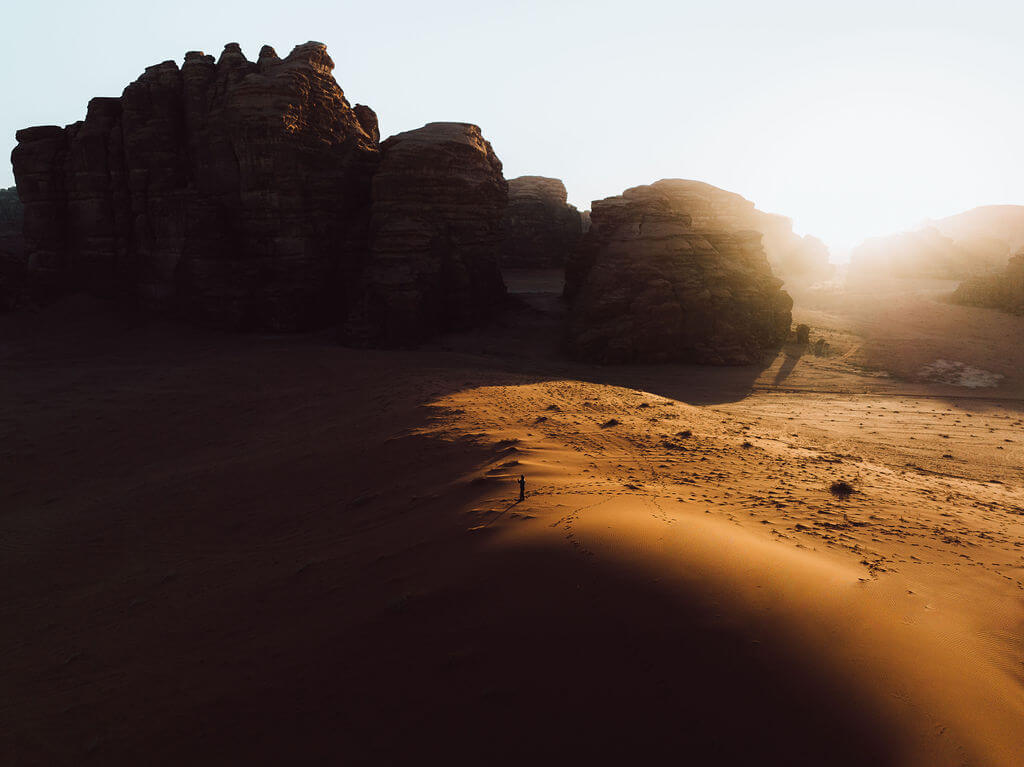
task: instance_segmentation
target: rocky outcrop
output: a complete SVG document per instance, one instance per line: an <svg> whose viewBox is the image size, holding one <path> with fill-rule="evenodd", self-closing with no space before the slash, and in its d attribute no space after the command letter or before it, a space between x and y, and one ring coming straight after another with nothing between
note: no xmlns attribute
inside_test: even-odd
<svg viewBox="0 0 1024 767"><path fill-rule="evenodd" d="M734 231L749 230L760 232L765 252L773 269L781 278L808 277L822 278L832 273L828 250L821 241L813 237L802 237L794 233L792 220L784 216L764 212L756 208L754 203L737 194L703 182L688 180L672 180L674 197L692 218L694 228L707 231L724 230Z"/></svg>
<svg viewBox="0 0 1024 767"><path fill-rule="evenodd" d="M503 219L509 188L502 174L502 165L477 126L463 123L431 123L421 128L393 136L381 144L381 162L373 181L369 259L357 287L358 298L341 335L344 341L353 345L410 346L440 331L473 327L500 308L506 292L497 261L503 240Z"/></svg>
<svg viewBox="0 0 1024 767"><path fill-rule="evenodd" d="M153 311L172 311L220 326L289 330L322 325L342 317L365 250L371 179L378 161L377 118L367 106L351 107L332 75L333 64L323 44L311 42L298 46L283 60L266 45L255 62L248 61L237 44L228 44L218 59L196 52L187 53L182 67L170 61L149 68L117 98L93 98L84 121L62 128L48 125L19 131L12 161L24 211L28 282L33 293L42 297L70 290L86 290Z"/></svg>
<svg viewBox="0 0 1024 767"><path fill-rule="evenodd" d="M999 242L1005 251L1004 260L1024 247L1024 206L1016 205L990 205L975 208L945 218L928 221L927 225L936 229L945 236L957 241L970 241L980 239Z"/></svg>
<svg viewBox="0 0 1024 767"><path fill-rule="evenodd" d="M582 223L579 211L567 202L567 194L564 184L558 179L535 176L523 176L508 180L509 189L508 204L505 216L506 238L502 249L501 262L502 267L525 268L562 268L568 255L575 248L582 233Z"/></svg>
<svg viewBox="0 0 1024 767"><path fill-rule="evenodd" d="M905 278L962 279L991 271L1005 264L1009 253L1007 244L999 239L973 236L960 240L955 240L943 234L935 226L866 240L850 252L849 277L856 279L885 278L896 277Z"/></svg>
<svg viewBox="0 0 1024 767"><path fill-rule="evenodd" d="M758 361L766 349L782 343L790 333L792 300L773 274L764 251L761 233L743 229L741 220L709 214L705 194L694 195L694 182L670 180L626 190L622 195L592 203L592 227L567 269L566 292L572 303L567 336L567 351L578 358L605 363L688 361L715 364L746 364Z"/></svg>
<svg viewBox="0 0 1024 767"><path fill-rule="evenodd" d="M953 294L953 300L957 303L998 309L1017 314L1024 314L1024 250L1010 259L1005 269L999 273L972 278L962 283Z"/></svg>
<svg viewBox="0 0 1024 767"><path fill-rule="evenodd" d="M775 259L769 258L773 270L782 277L793 278L824 279L833 276L835 269L830 262L830 251L823 241L811 235L807 235L794 239L789 239L787 247L775 250Z"/></svg>
<svg viewBox="0 0 1024 767"><path fill-rule="evenodd" d="M8 310L17 304L22 295L25 269L24 243L22 234L23 220L23 209L16 188L0 189L0 311Z"/></svg>

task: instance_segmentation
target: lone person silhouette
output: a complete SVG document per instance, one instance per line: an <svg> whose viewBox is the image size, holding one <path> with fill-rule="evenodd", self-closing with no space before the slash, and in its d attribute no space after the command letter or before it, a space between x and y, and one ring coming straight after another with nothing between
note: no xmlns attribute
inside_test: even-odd
<svg viewBox="0 0 1024 767"><path fill-rule="evenodd" d="M519 501L523 501L525 498L525 476L521 475L518 481L519 487Z"/></svg>

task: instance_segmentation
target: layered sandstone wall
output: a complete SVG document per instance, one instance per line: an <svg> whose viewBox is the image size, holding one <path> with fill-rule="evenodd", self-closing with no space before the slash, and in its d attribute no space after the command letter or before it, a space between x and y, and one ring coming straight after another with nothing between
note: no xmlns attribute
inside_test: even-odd
<svg viewBox="0 0 1024 767"><path fill-rule="evenodd" d="M679 179L657 182L670 189L677 205L686 210L695 229L708 231L721 230L735 231L748 230L760 232L766 256L776 273L785 278L801 277L824 278L832 273L828 249L821 240L813 237L802 237L794 233L792 220L782 215L767 213L756 208L755 203L739 195L703 182Z"/></svg>
<svg viewBox="0 0 1024 767"><path fill-rule="evenodd" d="M298 46L283 60L267 45L255 63L248 61L237 44L228 44L218 59L196 52L187 53L182 67L170 61L150 67L117 98L93 98L84 121L65 127L43 126L19 131L12 161L25 215L28 284L32 293L43 298L69 290L86 290L155 311L171 311L220 326L289 330L326 324L344 315L349 288L361 268L369 212L370 182L379 158L376 117L368 107L351 107L332 75L333 64L323 44L312 42Z"/></svg>
<svg viewBox="0 0 1024 767"><path fill-rule="evenodd" d="M664 181L627 190L622 195L593 203L592 226L567 271L567 295L572 303L566 345L570 354L582 359L606 363L685 361L718 364L746 364L758 361L766 349L778 345L787 337L791 322L792 299L781 288L782 282L773 275L762 245L762 233L739 228L741 221L708 214L702 197L695 198L686 184Z"/></svg>
<svg viewBox="0 0 1024 767"><path fill-rule="evenodd" d="M25 269L25 251L22 231L23 225L23 208L15 187L0 190L0 312L13 308L19 303L22 295Z"/></svg>
<svg viewBox="0 0 1024 767"><path fill-rule="evenodd" d="M503 176L501 163L477 126L463 123L431 123L421 128L393 136L381 144L381 164L374 178L369 258L356 290L358 297L342 332L343 340L355 345L400 346L413 345L438 332L473 327L500 310L506 293L499 267L499 254L504 238L504 214L508 198L508 185Z"/></svg>
<svg viewBox="0 0 1024 767"><path fill-rule="evenodd" d="M560 179L537 176L523 176L509 180L509 195L505 218L506 237L502 247L501 263L503 267L524 268L560 268L564 266L569 254L575 249L582 234L582 221L579 211L567 202L566 188Z"/></svg>

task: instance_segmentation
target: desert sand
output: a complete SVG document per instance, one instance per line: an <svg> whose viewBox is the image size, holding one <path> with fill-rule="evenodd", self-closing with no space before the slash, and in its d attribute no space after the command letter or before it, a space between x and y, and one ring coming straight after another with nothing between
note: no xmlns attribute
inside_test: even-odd
<svg viewBox="0 0 1024 767"><path fill-rule="evenodd" d="M505 275L519 305L496 324L407 352L341 349L330 336L227 335L115 316L80 298L37 313L0 318L1 532L4 593L0 606L0 762L5 764L442 763L632 763L838 765L1018 765L1024 762L1024 344L1024 319L946 303L943 284L789 286L817 347L788 345L754 368L604 367L571 363L558 355L558 279L545 271ZM857 490L844 501L829 491L841 479ZM517 502L519 474L526 474L526 499Z"/></svg>

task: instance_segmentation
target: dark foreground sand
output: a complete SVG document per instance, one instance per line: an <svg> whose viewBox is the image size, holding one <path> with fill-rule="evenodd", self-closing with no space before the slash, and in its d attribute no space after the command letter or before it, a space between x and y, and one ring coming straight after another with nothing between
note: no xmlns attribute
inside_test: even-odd
<svg viewBox="0 0 1024 767"><path fill-rule="evenodd" d="M824 357L791 346L757 369L599 368L573 365L553 357L552 296L533 295L502 325L406 353L341 350L326 337L225 336L159 325L134 326L78 300L36 316L0 318L0 557L4 595L0 607L0 764L434 763L625 763L859 765L1018 765L1024 762L1024 387L1017 373L1024 322L946 305L926 290L906 289L898 302L813 291L798 295L798 315L832 342ZM951 370L976 384L979 370L1003 376L980 389L933 380ZM827 491L836 478L851 481L859 491L845 503ZM972 344L934 331L943 320L970 331ZM515 503L518 473L528 475L528 499ZM898 322L869 327L885 307ZM922 370L939 358L962 366Z"/></svg>

